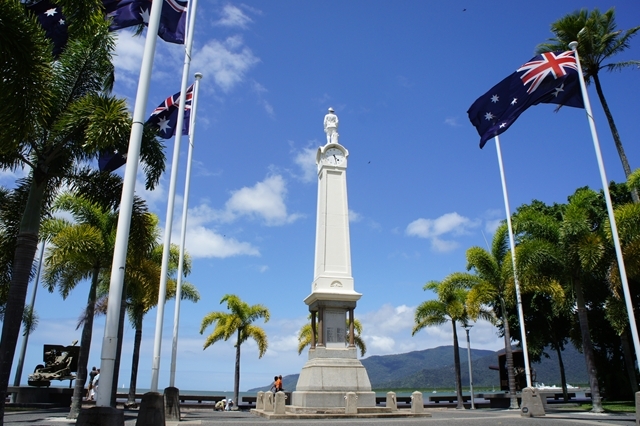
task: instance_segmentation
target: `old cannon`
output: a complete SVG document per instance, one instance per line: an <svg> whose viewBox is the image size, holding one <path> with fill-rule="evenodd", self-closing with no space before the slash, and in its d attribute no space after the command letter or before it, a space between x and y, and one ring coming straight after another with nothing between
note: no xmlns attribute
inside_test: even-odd
<svg viewBox="0 0 640 426"><path fill-rule="evenodd" d="M69 346L55 345L44 345L43 352L43 357L44 365L38 364L35 368L34 373L30 374L28 378L28 385L33 386L49 386L52 380L73 380L77 377L73 373L77 372L77 365L80 347L76 346L77 340Z"/></svg>

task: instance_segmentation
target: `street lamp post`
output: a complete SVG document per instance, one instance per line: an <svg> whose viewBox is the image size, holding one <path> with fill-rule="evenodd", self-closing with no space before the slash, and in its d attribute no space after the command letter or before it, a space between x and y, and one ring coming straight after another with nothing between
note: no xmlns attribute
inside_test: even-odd
<svg viewBox="0 0 640 426"><path fill-rule="evenodd" d="M472 364L471 359L470 344L469 331L472 326L467 324L463 326L466 332L467 341L468 357L469 373L470 393L471 409L475 409L474 400L473 382L472 373Z"/></svg>

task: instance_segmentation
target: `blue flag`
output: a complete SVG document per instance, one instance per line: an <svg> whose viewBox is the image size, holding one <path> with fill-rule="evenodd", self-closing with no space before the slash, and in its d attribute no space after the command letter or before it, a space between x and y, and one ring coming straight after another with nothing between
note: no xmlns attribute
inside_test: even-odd
<svg viewBox="0 0 640 426"><path fill-rule="evenodd" d="M108 18L113 18L109 29L112 31L143 24L148 25L151 7L151 0L103 0L103 4ZM163 0L163 4L158 32L158 35L165 41L177 44L184 44L185 40L186 17L187 1L175 0Z"/></svg>
<svg viewBox="0 0 640 426"><path fill-rule="evenodd" d="M163 102L153 111L146 124L154 126L159 128L159 136L165 139L169 139L175 135L176 131L179 108L180 92L169 97ZM182 133L184 135L188 135L189 131L189 126L190 112L193 94L193 84L187 89L186 96L186 103Z"/></svg>
<svg viewBox="0 0 640 426"><path fill-rule="evenodd" d="M565 52L548 52L534 57L475 101L468 110L468 115L471 122L476 128L481 137L480 148L484 146L487 141L507 130L524 111L531 106L541 103L551 103L575 107L584 108L579 79L577 63L573 51Z"/></svg>
<svg viewBox="0 0 640 426"><path fill-rule="evenodd" d="M100 153L98 161L99 167L100 172L111 172L117 169L126 163L126 158L127 154L121 154L116 150L111 150Z"/></svg>
<svg viewBox="0 0 640 426"><path fill-rule="evenodd" d="M25 7L37 17L40 24L45 31L46 37L52 41L53 45L53 55L55 59L61 54L68 41L68 36L66 19L62 12L61 7L53 4L48 0L43 0L39 2Z"/></svg>

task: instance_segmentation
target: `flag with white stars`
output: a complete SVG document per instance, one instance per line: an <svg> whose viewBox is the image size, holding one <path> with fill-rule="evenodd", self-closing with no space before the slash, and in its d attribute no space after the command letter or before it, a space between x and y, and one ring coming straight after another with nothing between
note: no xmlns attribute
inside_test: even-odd
<svg viewBox="0 0 640 426"><path fill-rule="evenodd" d="M68 41L68 33L66 19L62 13L61 7L52 3L48 0L42 0L39 2L25 7L37 17L40 24L45 31L46 37L52 41L53 45L53 55L55 59L61 54Z"/></svg>
<svg viewBox="0 0 640 426"><path fill-rule="evenodd" d="M100 153L98 161L99 169L102 172L111 172L117 169L126 163L127 152L121 153L116 150L109 150Z"/></svg>
<svg viewBox="0 0 640 426"><path fill-rule="evenodd" d="M159 128L159 136L165 139L169 139L175 135L176 131L179 108L180 92L169 97L156 108L152 113L146 123ZM193 93L193 84L187 89L186 96L186 102L182 134L186 136L189 132L189 122Z"/></svg>
<svg viewBox="0 0 640 426"><path fill-rule="evenodd" d="M112 19L110 29L112 31L139 25L148 25L151 7L151 0L102 0L104 5L107 17ZM160 22L158 31L158 35L164 40L171 43L180 44L184 44L185 40L187 1L175 0L164 0L163 3Z"/></svg>
<svg viewBox="0 0 640 426"><path fill-rule="evenodd" d="M480 148L490 139L506 131L525 110L531 106L541 103L550 103L580 108L584 107L579 80L577 63L573 51L564 52L548 52L534 57L475 101L468 110L468 115L471 122L476 128L481 137Z"/></svg>

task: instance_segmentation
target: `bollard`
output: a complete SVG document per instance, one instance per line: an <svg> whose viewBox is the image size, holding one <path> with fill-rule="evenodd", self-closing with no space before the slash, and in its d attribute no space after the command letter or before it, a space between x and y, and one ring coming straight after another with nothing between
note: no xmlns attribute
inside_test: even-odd
<svg viewBox="0 0 640 426"><path fill-rule="evenodd" d="M274 408L274 406L273 393L269 391L264 393L264 411L267 412L273 412Z"/></svg>
<svg viewBox="0 0 640 426"><path fill-rule="evenodd" d="M357 397L356 393L352 392L348 392L345 396L345 414L352 415L354 415L358 413L357 406Z"/></svg>
<svg viewBox="0 0 640 426"><path fill-rule="evenodd" d="M165 421L180 421L180 406L179 389L175 387L167 387L164 391L164 399Z"/></svg>
<svg viewBox="0 0 640 426"><path fill-rule="evenodd" d="M259 391L257 394L256 405L256 410L264 410L264 393L263 391Z"/></svg>
<svg viewBox="0 0 640 426"><path fill-rule="evenodd" d="M411 413L417 414L424 413L424 407L423 396L421 392L416 391L412 393L411 400Z"/></svg>
<svg viewBox="0 0 640 426"><path fill-rule="evenodd" d="M285 414L285 401L286 397L284 393L285 392L280 391L275 394L275 400L274 413L277 414Z"/></svg>
<svg viewBox="0 0 640 426"><path fill-rule="evenodd" d="M536 388L528 387L522 390L521 415L523 417L536 417L545 416L545 411L543 402L541 401L541 397L538 390Z"/></svg>
<svg viewBox="0 0 640 426"><path fill-rule="evenodd" d="M142 397L141 403L136 422L136 426L161 426L165 425L164 395L155 392L147 392Z"/></svg>
<svg viewBox="0 0 640 426"><path fill-rule="evenodd" d="M386 407L392 409L390 410L394 412L397 411L397 401L395 392L388 392L386 398Z"/></svg>

